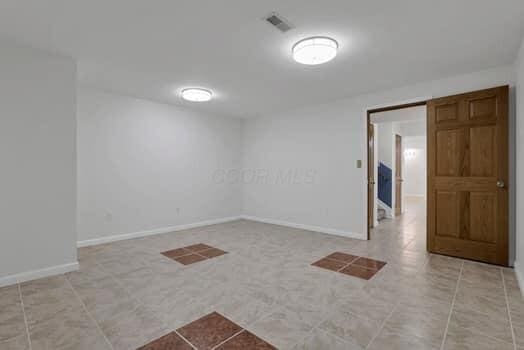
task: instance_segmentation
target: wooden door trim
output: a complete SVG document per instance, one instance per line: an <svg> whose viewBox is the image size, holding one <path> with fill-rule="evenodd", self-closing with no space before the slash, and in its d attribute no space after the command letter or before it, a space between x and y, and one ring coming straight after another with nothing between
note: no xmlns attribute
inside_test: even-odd
<svg viewBox="0 0 524 350"><path fill-rule="evenodd" d="M374 177L374 171L371 175L369 170L370 166L369 146L370 138L371 118L371 114L390 111L422 106L426 106L428 101L426 100L421 101L403 104L389 106L385 107L370 109L367 110L366 135L366 145L367 163L368 165L366 170L367 174L366 182L367 200L367 236L367 240L370 240L370 228L371 224L369 220L370 216L369 209L370 196L368 188L369 186L369 179L373 178L376 184L376 180Z"/></svg>
<svg viewBox="0 0 524 350"><path fill-rule="evenodd" d="M373 191L370 191L370 184L369 184L371 177L369 176L370 172L370 169L373 169L373 177L372 182L375 182L374 176L375 172L374 173L375 155L374 157L375 149L375 129L373 124L368 124L367 143L367 152L368 162L367 171L368 175L366 188L368 199L367 214L368 212L367 220L368 228L367 226L368 234L368 240L370 227L374 225L375 221L375 215L378 214L374 212L375 205L374 190L374 183L373 186ZM370 146L373 144L373 147Z"/></svg>
<svg viewBox="0 0 524 350"><path fill-rule="evenodd" d="M403 188L402 183L403 179L402 170L402 136L395 133L395 177L394 175L395 183L395 208L393 208L395 212L395 216L402 214L402 194ZM396 177L398 173L398 178ZM400 180L400 186L399 182Z"/></svg>

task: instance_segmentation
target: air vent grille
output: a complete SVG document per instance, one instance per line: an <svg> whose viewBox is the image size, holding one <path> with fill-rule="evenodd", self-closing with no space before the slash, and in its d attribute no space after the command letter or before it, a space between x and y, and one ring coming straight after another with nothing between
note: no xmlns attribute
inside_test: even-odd
<svg viewBox="0 0 524 350"><path fill-rule="evenodd" d="M265 18L266 21L275 27L282 32L286 32L293 28L292 27L290 23L277 13L273 13L271 14Z"/></svg>

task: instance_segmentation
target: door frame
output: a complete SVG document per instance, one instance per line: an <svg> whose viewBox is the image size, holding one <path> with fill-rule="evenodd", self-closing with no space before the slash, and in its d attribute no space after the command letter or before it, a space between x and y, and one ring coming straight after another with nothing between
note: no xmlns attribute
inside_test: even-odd
<svg viewBox="0 0 524 350"><path fill-rule="evenodd" d="M402 142L403 139L401 135L395 133L395 176L394 174L395 182L395 208L393 208L396 216L402 214L403 185L402 183L403 179L402 154L403 156L402 150L403 146ZM399 173L400 180L397 177L397 173ZM396 182L400 182L400 185Z"/></svg>
<svg viewBox="0 0 524 350"><path fill-rule="evenodd" d="M368 204L367 211L368 215L367 220L368 240L369 238L369 232L371 225L375 223L375 216L378 214L374 211L375 207L375 184L376 182L374 178L372 180L369 176L372 168L374 176L375 172L374 166L375 162L375 148L376 138L374 125L370 123L367 127L368 132L367 135L367 155L368 159L367 164L367 171L368 177L367 178ZM369 188L371 184L374 188Z"/></svg>
<svg viewBox="0 0 524 350"><path fill-rule="evenodd" d="M370 139L369 134L371 126L371 115L375 113L385 112L390 111L409 108L414 107L422 106L426 106L429 99L430 98L414 102L388 106L384 107L367 109L366 112L367 116L366 123L366 151L367 163L368 165L366 171L367 175L366 179L367 205L367 213L366 217L367 229L367 240L370 240L370 228L374 223L369 222L370 215L369 211L371 206L370 203L373 203L373 209L375 200L374 195L374 190L372 195L370 195L369 186L370 179L376 184L377 182L375 178L375 172L370 173L370 168L369 145ZM429 161L427 158L426 163ZM426 115L426 121L427 119L427 113ZM427 128L427 122L426 124L426 130Z"/></svg>

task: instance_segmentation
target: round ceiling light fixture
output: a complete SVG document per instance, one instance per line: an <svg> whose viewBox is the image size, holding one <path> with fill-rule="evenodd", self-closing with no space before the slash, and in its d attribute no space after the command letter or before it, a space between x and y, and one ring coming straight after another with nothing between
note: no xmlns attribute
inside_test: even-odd
<svg viewBox="0 0 524 350"><path fill-rule="evenodd" d="M292 48L293 57L296 62L308 65L317 65L325 63L333 59L337 55L338 45L337 41L328 37L316 36L318 37L311 37L301 40L295 44Z"/></svg>
<svg viewBox="0 0 524 350"><path fill-rule="evenodd" d="M195 102L205 102L211 100L212 96L212 92L209 90L202 88L186 88L182 90L181 94L183 99L188 101Z"/></svg>

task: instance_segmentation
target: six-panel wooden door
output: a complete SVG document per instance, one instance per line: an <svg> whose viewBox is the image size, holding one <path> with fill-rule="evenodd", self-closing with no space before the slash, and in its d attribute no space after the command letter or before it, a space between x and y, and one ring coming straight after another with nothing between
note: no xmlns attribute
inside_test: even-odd
<svg viewBox="0 0 524 350"><path fill-rule="evenodd" d="M427 105L428 121L428 215L427 245L430 252L438 253L502 265L508 265L508 86L496 88L430 100Z"/></svg>

